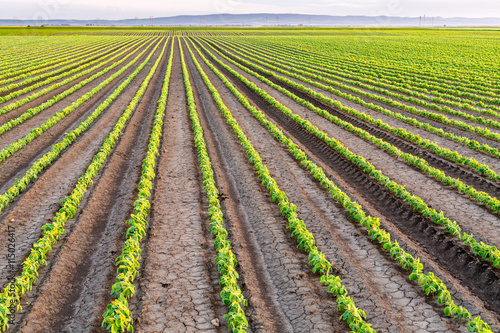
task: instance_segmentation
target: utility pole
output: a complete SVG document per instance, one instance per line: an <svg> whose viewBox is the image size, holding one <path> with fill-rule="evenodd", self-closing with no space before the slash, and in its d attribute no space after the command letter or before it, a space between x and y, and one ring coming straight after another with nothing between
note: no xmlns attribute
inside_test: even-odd
<svg viewBox="0 0 500 333"><path fill-rule="evenodd" d="M423 25L425 28L425 16L424 14L423 21Z"/></svg>
<svg viewBox="0 0 500 333"><path fill-rule="evenodd" d="M136 22L136 26L138 26L138 17L136 16L135 18Z"/></svg>
<svg viewBox="0 0 500 333"><path fill-rule="evenodd" d="M279 16L276 16L277 26L279 26Z"/></svg>
<svg viewBox="0 0 500 333"><path fill-rule="evenodd" d="M421 27L422 26L421 21L422 21L422 17L420 15L419 20L419 27Z"/></svg>

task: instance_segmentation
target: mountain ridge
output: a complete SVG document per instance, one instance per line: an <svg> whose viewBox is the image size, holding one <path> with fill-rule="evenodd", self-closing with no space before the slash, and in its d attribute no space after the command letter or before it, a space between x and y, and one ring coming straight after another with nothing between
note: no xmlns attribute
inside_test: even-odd
<svg viewBox="0 0 500 333"><path fill-rule="evenodd" d="M329 27L342 26L362 27L366 26L373 27L441 27L445 26L450 27L485 27L500 26L500 18L491 17L479 18L454 17L448 18L438 16L434 17L363 16L349 15L344 16L273 13L231 14L222 14L190 15L181 15L150 18L110 20L100 20L96 19L84 20L62 19L51 19L43 21L43 25L84 26L88 25L95 26L183 26L307 26L318 27L322 26ZM0 19L0 24L5 26L12 25L40 25L42 22L37 20L5 19Z"/></svg>

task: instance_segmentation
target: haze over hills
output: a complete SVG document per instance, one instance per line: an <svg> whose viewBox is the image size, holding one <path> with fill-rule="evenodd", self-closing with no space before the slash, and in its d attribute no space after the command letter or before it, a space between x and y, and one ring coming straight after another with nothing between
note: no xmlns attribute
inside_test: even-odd
<svg viewBox="0 0 500 333"><path fill-rule="evenodd" d="M453 18L433 17L417 17L355 16L310 15L300 14L280 14L262 13L260 14L223 14L201 15L185 15L166 17L114 20L79 20L55 19L42 21L44 25L58 25L81 26L91 25L112 26L228 26L354 26L385 27L389 26L402 27L441 27L445 26L449 27L500 26L500 18L467 18L457 17ZM39 20L0 19L0 25L41 25Z"/></svg>

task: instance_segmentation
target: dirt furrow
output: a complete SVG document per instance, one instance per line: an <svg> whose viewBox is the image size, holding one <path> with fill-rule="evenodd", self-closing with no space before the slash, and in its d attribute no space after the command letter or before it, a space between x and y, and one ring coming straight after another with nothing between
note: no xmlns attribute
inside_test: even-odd
<svg viewBox="0 0 500 333"><path fill-rule="evenodd" d="M245 262L241 262L242 270L252 306L263 307L258 303L254 304L252 287L257 288L257 295L264 295L264 304L270 311L274 321L272 325L280 332L299 332L333 330L345 330L345 325L338 320L335 301L319 283L319 277L313 274L308 264L307 254L299 250L288 229L286 220L282 217L277 206L270 200L266 190L256 176L255 172L238 140L226 123L199 75L195 74L193 80L203 106L199 111L205 127L208 148L211 155L218 154L221 164L226 166L221 170L214 163L217 179L224 178L235 181L228 183L229 187L222 190L225 195L224 203L227 208L229 201L235 200L236 207L242 211L235 216L229 215L233 211L228 211L227 219L231 221L231 229L240 230L249 234L242 236L257 245L248 249L256 252L240 256L240 252L246 252L244 246L240 249L237 245L234 250L240 258L251 256L258 266L253 268L257 274L258 283L249 284L246 271L253 270ZM192 64L189 69L194 73L196 69ZM253 328L258 330L260 326Z"/></svg>
<svg viewBox="0 0 500 333"><path fill-rule="evenodd" d="M176 44L174 56L161 148L161 152L158 162L156 182L151 202L150 226L144 254L137 298L132 299L131 306L134 315L136 332L228 332L227 325L222 316L225 310L219 296L218 275L215 259L212 237L208 231L209 219L206 205L203 200L202 181L195 148L183 82L179 51Z"/></svg>

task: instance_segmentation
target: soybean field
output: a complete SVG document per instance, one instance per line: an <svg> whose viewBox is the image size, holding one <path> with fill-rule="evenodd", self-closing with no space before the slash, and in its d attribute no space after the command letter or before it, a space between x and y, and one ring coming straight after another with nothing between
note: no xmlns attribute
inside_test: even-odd
<svg viewBox="0 0 500 333"><path fill-rule="evenodd" d="M500 332L500 31L494 29L196 28L90 29L0 29L0 282L0 332L211 332L215 333L362 332Z"/></svg>

